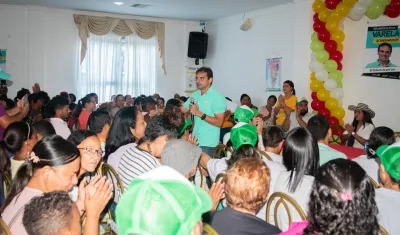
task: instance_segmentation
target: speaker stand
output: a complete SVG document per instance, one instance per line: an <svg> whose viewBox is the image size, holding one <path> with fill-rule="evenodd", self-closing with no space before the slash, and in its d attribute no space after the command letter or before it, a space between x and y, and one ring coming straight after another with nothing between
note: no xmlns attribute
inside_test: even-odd
<svg viewBox="0 0 400 235"><path fill-rule="evenodd" d="M196 58L195 61L195 65L199 65L199 58Z"/></svg>

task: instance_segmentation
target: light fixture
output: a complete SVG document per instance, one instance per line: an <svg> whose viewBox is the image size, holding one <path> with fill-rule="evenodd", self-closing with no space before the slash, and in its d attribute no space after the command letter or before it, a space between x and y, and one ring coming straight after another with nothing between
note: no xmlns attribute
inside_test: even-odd
<svg viewBox="0 0 400 235"><path fill-rule="evenodd" d="M148 4L147 4L133 4L132 7L137 8L147 8L152 6Z"/></svg>
<svg viewBox="0 0 400 235"><path fill-rule="evenodd" d="M113 2L114 4L119 6L125 4L122 2Z"/></svg>

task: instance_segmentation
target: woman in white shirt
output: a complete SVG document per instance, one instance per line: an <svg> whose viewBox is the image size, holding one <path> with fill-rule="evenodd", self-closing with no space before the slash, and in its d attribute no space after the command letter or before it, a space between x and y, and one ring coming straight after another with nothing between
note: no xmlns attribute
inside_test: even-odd
<svg viewBox="0 0 400 235"><path fill-rule="evenodd" d="M377 159L376 151L380 146L385 145L390 145L396 142L395 134L393 130L387 127L381 126L383 127L378 127L373 130L370 136L368 143L368 147L366 150L366 155L362 155L352 160L359 164L375 182L379 182L379 163L377 162L378 158Z"/></svg>
<svg viewBox="0 0 400 235"><path fill-rule="evenodd" d="M354 111L354 119L351 125L346 123L345 127L346 131L344 133L343 138L347 141L346 145L351 147L363 149L366 143L369 139L371 133L375 127L372 121L376 113L371 109L367 105L363 103L359 103L357 106L353 105L348 106L349 111Z"/></svg>
<svg viewBox="0 0 400 235"><path fill-rule="evenodd" d="M296 128L291 131L288 134L285 141L283 151L283 164L287 169L287 171L282 172L279 176L275 184L275 188L274 192L282 192L289 195L291 197L298 203L306 214L308 210L308 204L313 183L314 183L314 176L318 169L319 165L319 153L317 141L307 129L303 128ZM279 207L278 224L282 230L286 230L289 224L289 220L286 211L282 205ZM293 221L301 221L300 217L294 208L290 206L290 211ZM274 214L272 209L269 214L272 222L273 218ZM274 208L275 204L274 202L271 208Z"/></svg>

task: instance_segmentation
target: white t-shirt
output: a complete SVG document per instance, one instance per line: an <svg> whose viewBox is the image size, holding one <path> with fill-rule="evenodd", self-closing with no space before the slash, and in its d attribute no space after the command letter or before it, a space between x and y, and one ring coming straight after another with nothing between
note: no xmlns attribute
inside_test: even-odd
<svg viewBox="0 0 400 235"><path fill-rule="evenodd" d="M314 176L304 176L304 177L298 186L296 191L294 193L290 193L288 187L288 182L290 177L291 171L284 171L279 175L277 180L275 184L274 192L282 192L292 197L299 205L303 210L306 215L308 211L308 204L312 187L314 180ZM289 220L285 209L282 204L278 210L278 223L279 227L282 231L286 231L289 226ZM302 221L295 208L289 205L292 218L292 222L297 221ZM271 207L270 216L270 223L275 225L274 216L274 211L275 203L273 202Z"/></svg>
<svg viewBox="0 0 400 235"><path fill-rule="evenodd" d="M380 188L375 190L376 193L375 198L378 208L379 212L378 217L378 223L386 229L390 235L396 235L400 234L400 224L398 218L398 213L400 210L400 192L384 188Z"/></svg>
<svg viewBox="0 0 400 235"><path fill-rule="evenodd" d="M297 119L297 114L296 112L292 112L290 116L290 126L288 131L290 131L295 128L300 127L301 127ZM306 113L302 118L302 120L306 123L308 123L309 119L315 115L311 113Z"/></svg>
<svg viewBox="0 0 400 235"><path fill-rule="evenodd" d="M372 158L368 159L367 155L362 155L358 157L353 159L352 160L358 163L366 172L368 176L369 176L376 181L375 182L379 183L379 165L376 161L376 160Z"/></svg>
<svg viewBox="0 0 400 235"><path fill-rule="evenodd" d="M360 127L356 132L356 134L366 140L370 140L369 139L371 133L375 128L375 126L374 125L369 123L365 123L365 125ZM360 143L355 139L353 147L356 148L364 149L364 145L363 145ZM348 132L346 131L342 134L348 134Z"/></svg>
<svg viewBox="0 0 400 235"><path fill-rule="evenodd" d="M266 152L272 159L273 161L278 163L283 164L283 157L280 155L270 152Z"/></svg>
<svg viewBox="0 0 400 235"><path fill-rule="evenodd" d="M56 132L56 134L64 138L65 139L67 139L71 133L70 129L68 127L67 123L63 120L59 118L50 118L50 122L53 126Z"/></svg>

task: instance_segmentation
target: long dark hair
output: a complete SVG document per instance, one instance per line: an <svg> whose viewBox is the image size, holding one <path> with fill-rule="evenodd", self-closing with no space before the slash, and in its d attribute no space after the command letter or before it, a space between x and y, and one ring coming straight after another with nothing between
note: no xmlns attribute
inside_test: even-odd
<svg viewBox="0 0 400 235"><path fill-rule="evenodd" d="M260 158L260 156L256 148L249 144L246 144L241 146L233 152L231 157L227 160L226 161L228 170L232 165L233 167L233 164L241 159L248 158L257 157L255 158Z"/></svg>
<svg viewBox="0 0 400 235"><path fill-rule="evenodd" d="M93 132L89 130L77 130L73 132L72 132L70 136L66 139L76 146L80 145L85 139L90 137L92 136L96 136L97 138L97 135Z"/></svg>
<svg viewBox="0 0 400 235"><path fill-rule="evenodd" d="M131 128L136 128L136 125L138 110L136 106L129 107L125 107L119 110L116 114L111 125L106 141L104 161L107 162L108 156L114 152L120 147L127 144L132 143L136 141L136 137L131 133Z"/></svg>
<svg viewBox="0 0 400 235"><path fill-rule="evenodd" d="M292 95L296 95L296 92L294 87L294 83L290 80L286 80L283 84L285 84L285 83L289 85L292 89Z"/></svg>
<svg viewBox="0 0 400 235"><path fill-rule="evenodd" d="M376 151L380 146L385 145L390 145L396 142L396 139L395 134L393 130L387 127L383 126L374 129L371 133L368 142L367 154L368 158L373 158L380 159L378 158L377 158Z"/></svg>
<svg viewBox="0 0 400 235"><path fill-rule="evenodd" d="M374 125L372 121L371 114L363 110L361 110L363 113L363 119L362 123L364 128L366 123ZM349 133L350 136L349 137L347 141L347 146L353 146L355 142L355 137ZM356 129L358 124L358 120L355 119L355 116L352 123L352 125L354 128L355 131Z"/></svg>
<svg viewBox="0 0 400 235"><path fill-rule="evenodd" d="M305 175L314 176L318 168L319 164L319 154L318 145L316 140L313 136L307 129L298 127L290 131L286 138L283 150L283 163L287 170L291 172L289 180L288 185L289 192L294 193L299 185L302 181Z"/></svg>
<svg viewBox="0 0 400 235"><path fill-rule="evenodd" d="M303 234L307 235L320 234L328 235L333 234L363 234L378 235L379 227L377 218L378 210L375 200L375 191L369 180L365 171L356 162L345 159L335 159L326 163L320 167L316 174L310 197L308 218L309 224Z"/></svg>
<svg viewBox="0 0 400 235"><path fill-rule="evenodd" d="M91 98L95 97L94 96L93 94L87 94L87 95L78 101L78 105L75 113L75 118L79 118L79 116L86 104L90 103L91 102Z"/></svg>
<svg viewBox="0 0 400 235"><path fill-rule="evenodd" d="M25 141L29 140L32 136L32 130L28 123L22 122L14 122L9 125L4 132L3 139L0 143L0 176L4 177L6 176L11 177L11 164L9 154L10 153L14 154L22 149Z"/></svg>
<svg viewBox="0 0 400 235"><path fill-rule="evenodd" d="M57 135L52 135L44 138L35 145L32 151L40 158L40 162L27 161L21 165L17 172L15 177L12 182L10 189L6 198L3 205L0 210L0 214L3 213L4 209L10 204L14 197L18 195L26 186L34 173L36 169L42 168L46 166L52 166L50 167L65 165L70 163L80 157L79 151L73 144L68 141Z"/></svg>

